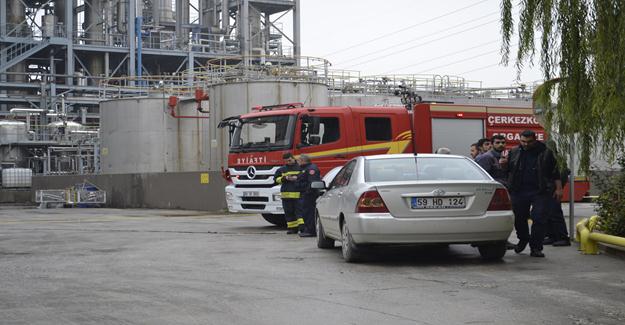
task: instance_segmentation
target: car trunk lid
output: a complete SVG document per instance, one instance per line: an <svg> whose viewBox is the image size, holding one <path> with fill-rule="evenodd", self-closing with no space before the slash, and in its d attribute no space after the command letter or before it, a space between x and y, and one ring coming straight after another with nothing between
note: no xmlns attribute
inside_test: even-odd
<svg viewBox="0 0 625 325"><path fill-rule="evenodd" d="M403 182L382 182L373 184L384 201L390 213L397 218L457 217L483 215L487 210L492 197L497 187L501 186L494 182L488 181L407 181Z"/></svg>

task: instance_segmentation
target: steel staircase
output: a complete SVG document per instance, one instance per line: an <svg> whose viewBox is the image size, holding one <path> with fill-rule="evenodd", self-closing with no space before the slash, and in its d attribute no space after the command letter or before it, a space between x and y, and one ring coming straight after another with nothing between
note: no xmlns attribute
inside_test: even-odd
<svg viewBox="0 0 625 325"><path fill-rule="evenodd" d="M0 54L2 57L6 58L6 62L0 66L0 73L4 72L8 69L32 55L36 53L46 47L50 42L46 39L39 42L27 43L15 43L1 51Z"/></svg>

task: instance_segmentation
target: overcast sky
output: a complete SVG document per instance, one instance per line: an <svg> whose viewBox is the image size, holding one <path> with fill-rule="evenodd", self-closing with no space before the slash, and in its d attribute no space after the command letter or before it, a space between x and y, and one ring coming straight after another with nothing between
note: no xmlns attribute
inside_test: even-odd
<svg viewBox="0 0 625 325"><path fill-rule="evenodd" d="M324 57L332 63L334 69L360 70L362 75L387 74L432 74L462 76L469 80L483 81L483 86L509 86L516 82L516 69L513 63L506 68L498 65L501 59L499 49L501 45L500 22L500 0L315 0L301 0L302 10L302 55ZM531 82L541 79L540 69L526 65L520 81ZM516 36L511 43L516 46Z"/></svg>

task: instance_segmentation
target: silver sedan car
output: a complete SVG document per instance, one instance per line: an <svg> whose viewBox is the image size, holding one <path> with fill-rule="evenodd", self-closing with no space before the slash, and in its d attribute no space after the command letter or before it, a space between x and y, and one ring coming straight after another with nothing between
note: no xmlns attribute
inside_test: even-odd
<svg viewBox="0 0 625 325"><path fill-rule="evenodd" d="M504 186L492 179L481 167L471 160L463 156L424 154L415 155L401 154L357 157L346 164L328 184L317 182L313 187L326 189L317 202L317 244L319 248L333 248L335 240L342 241L342 253L345 260L351 262L361 260L366 246L385 244L418 244L423 243L468 244L476 246L484 259L500 259L506 254L506 242L513 228L513 214L508 193Z"/></svg>

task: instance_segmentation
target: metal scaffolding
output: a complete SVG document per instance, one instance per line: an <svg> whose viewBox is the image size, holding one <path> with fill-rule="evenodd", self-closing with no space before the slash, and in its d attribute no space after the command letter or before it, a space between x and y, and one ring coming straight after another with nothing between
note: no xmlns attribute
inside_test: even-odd
<svg viewBox="0 0 625 325"><path fill-rule="evenodd" d="M253 57L263 57L263 63L275 61L283 65L297 65L300 54L300 0L41 0L0 0L0 116L7 115L11 108L20 107L43 109L54 109L63 94L68 107L68 117L75 119L84 118L97 123L99 102L108 98L106 88L120 78L128 80L124 85L118 85L118 92L131 95L136 93L136 86L144 86L143 78L149 79L155 76L177 75L184 71L193 71L217 58L228 58L230 63L255 64ZM291 30L284 30L283 25L291 26Z"/></svg>

